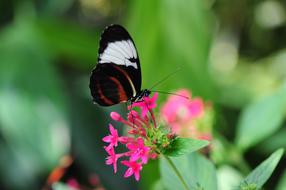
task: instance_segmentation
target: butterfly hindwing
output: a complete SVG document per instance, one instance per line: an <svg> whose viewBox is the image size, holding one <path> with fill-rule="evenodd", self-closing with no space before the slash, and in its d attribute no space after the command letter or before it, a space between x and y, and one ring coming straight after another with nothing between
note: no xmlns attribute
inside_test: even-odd
<svg viewBox="0 0 286 190"><path fill-rule="evenodd" d="M129 100L133 95L133 91L136 90L131 86L126 72L122 66L119 66L112 63L108 63L110 64L103 64L99 67L97 67L93 70L92 74L91 79L93 85L90 85L92 96L94 97L94 101L98 103L99 105L106 106L112 105Z"/></svg>
<svg viewBox="0 0 286 190"><path fill-rule="evenodd" d="M98 63L92 73L90 80L90 90L95 102L103 106L108 106L127 101L134 97L140 91L141 87L141 72L139 59L137 51L134 43L131 37L128 33L122 26L118 25L111 25L105 29L101 36L98 59Z"/></svg>

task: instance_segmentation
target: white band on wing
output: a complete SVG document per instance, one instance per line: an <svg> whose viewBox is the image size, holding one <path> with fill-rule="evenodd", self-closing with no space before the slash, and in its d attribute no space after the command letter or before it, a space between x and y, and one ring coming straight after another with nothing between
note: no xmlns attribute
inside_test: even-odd
<svg viewBox="0 0 286 190"><path fill-rule="evenodd" d="M111 62L118 65L122 65L131 66L135 68L136 69L138 69L137 63L135 62L130 61L131 58L136 59L137 59L137 54L136 49L132 41L130 40L121 40L123 41L119 41L108 43L107 47L105 49L102 54L99 55L99 63L107 63Z"/></svg>

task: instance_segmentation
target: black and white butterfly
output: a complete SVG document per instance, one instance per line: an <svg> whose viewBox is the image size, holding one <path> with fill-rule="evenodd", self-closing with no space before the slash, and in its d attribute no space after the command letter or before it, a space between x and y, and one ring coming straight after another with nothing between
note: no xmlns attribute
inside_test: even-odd
<svg viewBox="0 0 286 190"><path fill-rule="evenodd" d="M93 101L98 104L102 106L109 106L123 102L131 101L132 102L140 101L144 96L149 96L150 90L146 89L141 91L141 71L139 58L134 42L129 34L124 27L117 25L111 25L106 28L102 33L100 42L99 47L98 58L98 62L95 68L92 72L89 85L91 93L93 97Z"/></svg>

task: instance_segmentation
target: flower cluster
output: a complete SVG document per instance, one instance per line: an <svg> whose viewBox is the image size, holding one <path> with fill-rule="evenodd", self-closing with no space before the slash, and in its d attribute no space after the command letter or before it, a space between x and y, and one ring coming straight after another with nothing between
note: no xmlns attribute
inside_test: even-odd
<svg viewBox="0 0 286 190"><path fill-rule="evenodd" d="M154 115L153 110L156 106L156 100L159 94L155 93L153 97L144 97L142 102L135 102L129 107L130 111L128 115L126 120L122 116L115 112L111 112L111 118L115 121L120 122L129 127L128 136L119 136L117 131L110 123L109 128L110 134L102 139L105 142L110 144L104 147L109 156L106 159L106 165L113 165L114 173L118 172L117 171L117 163L119 159L126 158L120 162L120 163L128 167L127 171L125 172L124 177L129 177L133 175L137 181L140 179L140 172L142 169L143 165L147 163L149 159L155 159L161 153L163 149L169 145L174 137L174 136L169 134L171 132L161 127L157 126ZM125 146L127 151L122 153L116 153L115 148L120 144ZM141 110L141 114L131 109L138 106Z"/></svg>
<svg viewBox="0 0 286 190"><path fill-rule="evenodd" d="M183 89L176 92L174 92L178 95L171 95L163 106L161 110L161 115L164 121L167 125L171 127L173 132L182 137L189 137L197 139L211 140L212 138L211 133L211 129L213 117L213 113L211 105L203 102L202 98L192 98L190 93L187 89ZM181 96L186 98L179 97Z"/></svg>
<svg viewBox="0 0 286 190"><path fill-rule="evenodd" d="M128 167L127 171L125 172L124 177L129 177L133 175L137 181L140 179L140 172L142 169L143 165L147 164L148 160L157 158L159 154L163 153L171 147L176 138L176 135L183 137L191 137L197 139L211 140L210 122L212 117L212 112L209 111L211 107L206 104L199 98L191 99L190 91L182 90L176 92L177 95L170 96L168 100L162 108L161 111L161 116L164 120L163 125L157 124L153 111L156 106L156 101L159 93L154 93L154 97L143 97L142 101L133 103L132 105L128 107L129 111L126 119L116 112L111 112L110 116L114 121L122 123L126 126L128 126L128 136L119 136L117 129L114 128L112 124L109 124L109 130L110 134L102 139L105 143L108 143L104 148L108 155L106 159L106 165L113 165L114 173L116 173L118 160L121 160L120 163ZM121 152L119 153L115 150L120 144L126 147L126 152ZM138 112L132 109L137 107L141 110Z"/></svg>

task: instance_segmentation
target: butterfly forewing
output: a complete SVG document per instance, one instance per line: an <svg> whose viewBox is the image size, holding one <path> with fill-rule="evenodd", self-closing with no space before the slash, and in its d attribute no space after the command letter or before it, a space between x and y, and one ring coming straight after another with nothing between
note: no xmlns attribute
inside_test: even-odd
<svg viewBox="0 0 286 190"><path fill-rule="evenodd" d="M90 80L90 90L95 102L103 106L108 106L127 101L134 97L140 91L141 87L141 72L138 54L135 46L133 41L131 37L128 33L122 26L118 25L111 25L105 29L101 37L99 51L98 59L98 63L92 73Z"/></svg>

